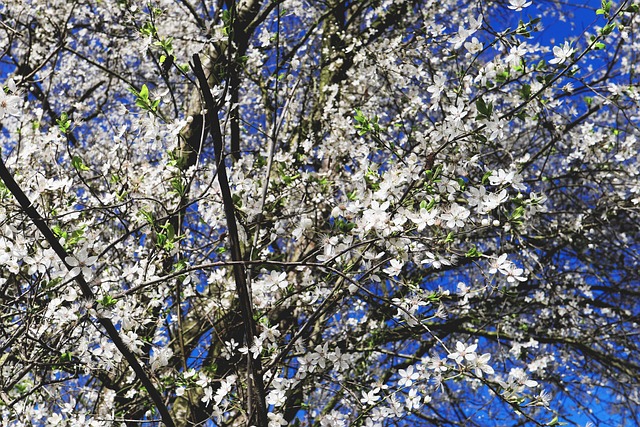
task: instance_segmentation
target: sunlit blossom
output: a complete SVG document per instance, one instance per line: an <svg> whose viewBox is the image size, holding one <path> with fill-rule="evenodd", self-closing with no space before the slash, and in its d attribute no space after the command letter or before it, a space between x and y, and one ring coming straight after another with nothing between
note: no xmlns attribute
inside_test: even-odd
<svg viewBox="0 0 640 427"><path fill-rule="evenodd" d="M398 386L403 387L410 387L419 377L419 373L414 370L414 366L410 364L405 371L405 369L400 369L398 372L400 378L398 382Z"/></svg>
<svg viewBox="0 0 640 427"><path fill-rule="evenodd" d="M528 0L509 0L509 4L508 8L519 12L528 7L532 4L532 1Z"/></svg>
<svg viewBox="0 0 640 427"><path fill-rule="evenodd" d="M7 115L16 115L20 113L19 104L21 100L18 96L5 93L0 87L0 120Z"/></svg>
<svg viewBox="0 0 640 427"><path fill-rule="evenodd" d="M472 344L468 346L461 342L459 340L456 344L456 351L449 354L447 357L454 360L458 363L462 363L465 360L470 362L475 360L477 356L475 352L476 348L477 348L477 344Z"/></svg>
<svg viewBox="0 0 640 427"><path fill-rule="evenodd" d="M574 51L574 50L567 41L563 46L555 46L553 49L554 58L550 60L549 59L549 63L554 64L563 64L566 60L570 58Z"/></svg>
<svg viewBox="0 0 640 427"><path fill-rule="evenodd" d="M91 267L96 261L99 258L96 256L89 256L87 247L83 247L73 255L65 258L65 262L71 267L72 267L68 274L72 277L78 276L81 272L86 280L90 280L93 274Z"/></svg>

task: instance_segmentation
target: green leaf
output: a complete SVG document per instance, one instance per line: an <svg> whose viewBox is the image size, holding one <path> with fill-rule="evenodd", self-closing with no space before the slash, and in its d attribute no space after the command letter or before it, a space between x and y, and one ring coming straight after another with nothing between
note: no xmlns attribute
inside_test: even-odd
<svg viewBox="0 0 640 427"><path fill-rule="evenodd" d="M149 225L153 226L155 223L155 221L152 213L144 209L140 209L139 211L139 215L141 215Z"/></svg>
<svg viewBox="0 0 640 427"><path fill-rule="evenodd" d="M601 3L601 8L597 9L596 11L596 15L603 15L607 18L610 14L611 9L613 5L613 1L602 0Z"/></svg>
<svg viewBox="0 0 640 427"><path fill-rule="evenodd" d="M152 37L156 35L157 31L154 25L150 22L145 22L141 28L140 29L141 34L146 37Z"/></svg>
<svg viewBox="0 0 640 427"><path fill-rule="evenodd" d="M353 230L356 226L356 224L352 222L346 220L340 219L338 219L335 223L338 229L339 230L344 233L348 233Z"/></svg>
<svg viewBox="0 0 640 427"><path fill-rule="evenodd" d="M465 257L470 258L476 258L481 256L482 254L482 253L478 251L476 247L474 246L465 253Z"/></svg>
<svg viewBox="0 0 640 427"><path fill-rule="evenodd" d="M483 185L487 183L490 176L492 176L492 171L487 171L483 176L481 181Z"/></svg>
<svg viewBox="0 0 640 427"><path fill-rule="evenodd" d="M106 295L102 298L97 300L97 302L101 305L106 308L114 307L117 301L113 297L109 295Z"/></svg>
<svg viewBox="0 0 640 427"><path fill-rule="evenodd" d="M51 228L56 237L60 238L64 238L66 241L67 233L68 232L63 231L59 225L56 224L51 227Z"/></svg>
<svg viewBox="0 0 640 427"><path fill-rule="evenodd" d="M173 266L173 270L174 272L178 272L183 270L187 268L187 263L185 259L179 259Z"/></svg>
<svg viewBox="0 0 640 427"><path fill-rule="evenodd" d="M548 426L555 426L560 424L557 416L556 415L553 419L546 424Z"/></svg>
<svg viewBox="0 0 640 427"><path fill-rule="evenodd" d="M173 240L175 236L175 230L172 224L168 221L163 225L160 228L165 231L168 239Z"/></svg>
<svg viewBox="0 0 640 427"><path fill-rule="evenodd" d="M148 100L149 96L149 92L148 88L146 84L143 84L143 85L138 95L139 97L140 98L144 100Z"/></svg>
<svg viewBox="0 0 640 427"><path fill-rule="evenodd" d="M77 155L73 157L72 161L72 165L76 170L81 171L89 171L90 169L89 167L84 164L82 159L78 156Z"/></svg>
<svg viewBox="0 0 640 427"><path fill-rule="evenodd" d="M496 77L496 81L500 82L501 83L507 81L509 77L509 73L508 71L504 71L500 73L497 73Z"/></svg>
<svg viewBox="0 0 640 427"><path fill-rule="evenodd" d="M60 117L56 120L56 124L57 124L59 129L62 134L66 134L70 130L71 122L66 112L63 112Z"/></svg>
<svg viewBox="0 0 640 427"><path fill-rule="evenodd" d="M429 211L430 211L435 207L436 203L436 199L434 198L432 198L429 203L426 207L426 210Z"/></svg>
<svg viewBox="0 0 640 427"><path fill-rule="evenodd" d="M185 185L183 181L180 177L174 177L170 182L171 187L172 187L176 194L183 197L186 192L186 188Z"/></svg>
<svg viewBox="0 0 640 427"><path fill-rule="evenodd" d="M604 36L611 34L616 27L616 24L614 23L608 23L600 30L600 34Z"/></svg>
<svg viewBox="0 0 640 427"><path fill-rule="evenodd" d="M510 218L513 220L516 220L522 217L523 217L525 210L523 206L518 206L513 212Z"/></svg>
<svg viewBox="0 0 640 427"><path fill-rule="evenodd" d="M283 182L287 185L289 185L294 181L300 177L300 174L296 174L291 176L289 175L284 175L281 177Z"/></svg>
<svg viewBox="0 0 640 427"><path fill-rule="evenodd" d="M71 236L68 236L66 243L67 246L72 247L76 245L83 238L84 234L84 232L87 227L86 225L83 225L80 229L72 231Z"/></svg>
<svg viewBox="0 0 640 427"><path fill-rule="evenodd" d="M476 107L479 113L483 116L488 119L491 117L493 110L493 104L490 102L487 104L482 97L479 97L476 101Z"/></svg>
<svg viewBox="0 0 640 427"><path fill-rule="evenodd" d="M156 235L156 245L161 248L165 249L168 243L169 243L166 234L159 232Z"/></svg>

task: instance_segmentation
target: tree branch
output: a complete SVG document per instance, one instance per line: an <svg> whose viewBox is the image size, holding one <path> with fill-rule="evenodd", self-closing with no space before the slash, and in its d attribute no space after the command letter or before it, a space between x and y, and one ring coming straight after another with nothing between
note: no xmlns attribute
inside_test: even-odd
<svg viewBox="0 0 640 427"><path fill-rule="evenodd" d="M217 174L222 196L225 215L227 223L230 250L233 261L242 261L242 257L233 201L223 156L223 141L218 114L220 107L215 101L211 92L198 54L194 54L192 68L198 80L207 110L207 118L208 130L213 140L215 161L217 165ZM248 409L250 413L249 419L251 420L253 416L257 416L257 426L266 427L268 423L261 363L259 359L254 360L250 351L247 356L248 379L250 404ZM233 265L233 270L245 332L246 345L251 347L256 333L256 327L253 315L252 302L247 283L245 270L242 264L238 263Z"/></svg>

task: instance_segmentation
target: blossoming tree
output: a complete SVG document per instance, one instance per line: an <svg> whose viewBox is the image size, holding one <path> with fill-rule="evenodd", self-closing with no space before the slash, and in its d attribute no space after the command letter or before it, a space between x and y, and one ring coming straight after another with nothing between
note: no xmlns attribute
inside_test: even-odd
<svg viewBox="0 0 640 427"><path fill-rule="evenodd" d="M2 425L329 426L475 426L640 424L640 394L638 258L640 192L638 106L639 5L631 1L571 5L561 1L373 0L117 0L34 1L8 0L0 4L0 178L0 409ZM588 11L592 24L582 29L570 14ZM563 20L564 31L550 35L544 27Z"/></svg>

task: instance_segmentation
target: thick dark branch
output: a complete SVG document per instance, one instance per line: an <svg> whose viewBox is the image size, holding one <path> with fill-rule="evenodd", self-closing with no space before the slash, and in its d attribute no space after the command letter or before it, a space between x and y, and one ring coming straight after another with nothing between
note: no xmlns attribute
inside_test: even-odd
<svg viewBox="0 0 640 427"><path fill-rule="evenodd" d="M223 156L223 141L218 114L220 106L215 101L209 87L199 56L194 54L192 68L198 80L207 111L207 119L208 129L213 139L215 160L217 165L217 174L222 196L229 238L230 251L233 261L242 261L242 257L233 201ZM259 359L253 359L250 352L247 358L249 377L249 384L252 388L248 395L253 399L249 408L251 416L257 416L257 426L264 427L268 425L267 414L261 364ZM241 263L233 264L233 269L245 333L247 346L252 345L256 334L256 330L251 299L246 278L245 268Z"/></svg>

